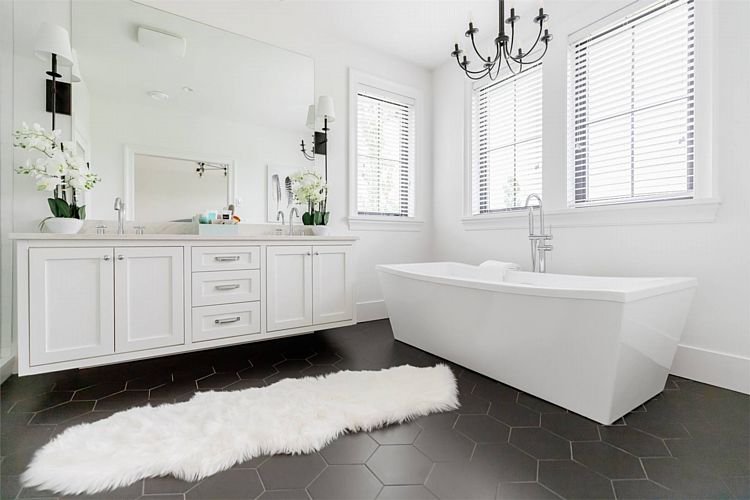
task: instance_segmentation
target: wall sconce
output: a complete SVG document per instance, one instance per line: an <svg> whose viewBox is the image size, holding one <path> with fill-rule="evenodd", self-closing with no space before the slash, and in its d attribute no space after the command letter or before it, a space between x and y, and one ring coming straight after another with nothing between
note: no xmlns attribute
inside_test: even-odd
<svg viewBox="0 0 750 500"><path fill-rule="evenodd" d="M71 114L71 87L69 83L56 81L63 76L58 71L58 65L70 67L74 64L73 56L68 32L60 26L46 23L41 24L37 34L34 53L42 60L50 63L51 69L45 73L50 76L52 80L46 80L46 109L52 113L52 130L56 128L56 113Z"/></svg>
<svg viewBox="0 0 750 500"><path fill-rule="evenodd" d="M329 130L328 124L335 121L335 113L333 99L329 96L320 96L317 105L309 105L306 124L309 129L315 130L314 134L313 145L309 153L306 147L303 139L301 142L301 151L307 160L314 161L316 155L323 155L325 158L325 179L327 182L327 141L328 143L327 134ZM323 124L322 132L317 131L317 126L321 119Z"/></svg>

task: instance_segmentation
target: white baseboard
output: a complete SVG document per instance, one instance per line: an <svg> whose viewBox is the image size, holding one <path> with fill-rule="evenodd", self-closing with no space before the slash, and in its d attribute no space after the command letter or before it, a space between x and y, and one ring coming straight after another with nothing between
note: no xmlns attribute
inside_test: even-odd
<svg viewBox="0 0 750 500"><path fill-rule="evenodd" d="M371 301L365 301L356 303L357 311L357 322L364 322L378 320L387 318L388 316L384 300L375 300Z"/></svg>
<svg viewBox="0 0 750 500"><path fill-rule="evenodd" d="M678 376L748 394L750 394L750 358L728 354L690 346L679 345L672 366L671 373Z"/></svg>
<svg viewBox="0 0 750 500"><path fill-rule="evenodd" d="M16 367L16 357L9 355L7 356L3 355L0 359L0 383L1 383L8 379L12 374L17 372Z"/></svg>

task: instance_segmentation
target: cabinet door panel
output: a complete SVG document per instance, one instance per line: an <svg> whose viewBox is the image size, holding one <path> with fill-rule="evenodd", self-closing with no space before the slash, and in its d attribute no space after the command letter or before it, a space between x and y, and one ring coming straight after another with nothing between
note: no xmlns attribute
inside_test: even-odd
<svg viewBox="0 0 750 500"><path fill-rule="evenodd" d="M353 281L352 250L350 246L314 246L313 251L314 256L313 265L313 277L314 289L313 298L314 324L322 324L349 320L353 319Z"/></svg>
<svg viewBox="0 0 750 500"><path fill-rule="evenodd" d="M184 289L183 249L179 247L122 247L115 249L115 293L116 313L115 336L117 353L184 344Z"/></svg>
<svg viewBox="0 0 750 500"><path fill-rule="evenodd" d="M267 331L274 331L312 325L312 252L310 246L268 246L267 251Z"/></svg>
<svg viewBox="0 0 750 500"><path fill-rule="evenodd" d="M113 248L29 248L29 301L32 311L29 318L30 336L30 365L37 365L92 357L114 353L114 345Z"/></svg>

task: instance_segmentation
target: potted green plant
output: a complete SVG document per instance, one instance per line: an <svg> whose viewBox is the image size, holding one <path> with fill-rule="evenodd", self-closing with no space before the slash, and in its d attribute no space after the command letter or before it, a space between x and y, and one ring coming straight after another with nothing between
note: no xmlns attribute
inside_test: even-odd
<svg viewBox="0 0 750 500"><path fill-rule="evenodd" d="M326 210L327 202L327 186L326 182L320 174L313 170L308 169L299 172L291 177L294 184L293 192L297 202L305 206L306 210L302 217L303 224L310 227L314 235L323 235L327 234L327 225L331 214Z"/></svg>
<svg viewBox="0 0 750 500"><path fill-rule="evenodd" d="M90 172L89 166L81 155L77 153L74 144L60 141L60 130L48 132L37 123L30 127L24 122L22 127L14 132L14 146L22 149L36 152L40 155L35 160L27 159L25 165L19 167L15 170L19 174L32 176L36 181L37 191L52 192L52 197L47 199L53 217L44 218L40 223L40 228L53 233L76 234L81 228L86 214L84 205L78 203L83 192L91 189L100 180L98 176Z"/></svg>

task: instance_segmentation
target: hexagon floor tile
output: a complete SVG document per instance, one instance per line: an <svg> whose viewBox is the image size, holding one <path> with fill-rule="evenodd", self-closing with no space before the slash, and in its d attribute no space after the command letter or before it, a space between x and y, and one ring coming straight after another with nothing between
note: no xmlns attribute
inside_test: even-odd
<svg viewBox="0 0 750 500"><path fill-rule="evenodd" d="M444 499L607 498L630 499L663 498L747 498L750 494L750 396L671 376L664 392L611 426L604 426L451 363L456 374L463 407L456 411L424 416L407 423L369 432L344 435L316 453L299 456L256 457L201 481L189 482L170 477L145 479L96 498L171 500L253 498L265 500L347 499L424 500ZM37 448L72 425L96 421L134 406L187 400L199 390L241 390L264 386L284 378L324 374L343 369L378 369L405 363L427 366L440 359L394 340L388 320L384 320L308 335L148 360L134 363L8 379L0 388L0 497L10 499L30 497L56 498L53 493L21 488L18 479Z"/></svg>
<svg viewBox="0 0 750 500"><path fill-rule="evenodd" d="M329 465L363 464L368 460L378 447L378 443L365 433L346 434L335 440L319 452Z"/></svg>
<svg viewBox="0 0 750 500"><path fill-rule="evenodd" d="M313 500L322 499L359 499L364 500L375 499L383 486L374 475L363 465L334 465L328 467L313 482L307 489Z"/></svg>
<svg viewBox="0 0 750 500"><path fill-rule="evenodd" d="M382 483L386 485L420 485L424 483L432 467L433 462L411 445L391 445L389 446L380 446L368 460L366 464Z"/></svg>

